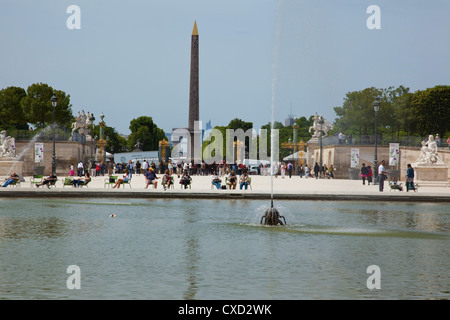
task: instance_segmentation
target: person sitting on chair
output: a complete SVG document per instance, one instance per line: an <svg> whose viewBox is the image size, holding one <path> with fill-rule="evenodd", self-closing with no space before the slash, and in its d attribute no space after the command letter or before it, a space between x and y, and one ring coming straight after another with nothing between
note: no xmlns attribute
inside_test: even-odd
<svg viewBox="0 0 450 320"><path fill-rule="evenodd" d="M187 189L187 186L190 185L192 179L188 173L188 172L189 171L185 170L180 180L180 184L184 185L184 189Z"/></svg>
<svg viewBox="0 0 450 320"><path fill-rule="evenodd" d="M145 188L147 189L149 185L149 184L153 184L156 190L157 186L157 180L158 178L155 173L153 168L151 166L146 173L145 172L144 176L146 180L146 184Z"/></svg>
<svg viewBox="0 0 450 320"><path fill-rule="evenodd" d="M402 191L402 184L398 184L397 181L394 176L392 176L391 181L390 180L389 184L392 189L396 189L400 191Z"/></svg>
<svg viewBox="0 0 450 320"><path fill-rule="evenodd" d="M58 180L56 176L52 173L47 177L49 178L46 178L40 183L36 185L36 188L39 188L41 186L48 186L46 187L50 189L50 186L55 184L56 180Z"/></svg>
<svg viewBox="0 0 450 320"><path fill-rule="evenodd" d="M240 181L240 190L242 190L242 187L245 186L245 190L247 190L249 183L249 179L246 169L242 175L241 174Z"/></svg>
<svg viewBox="0 0 450 320"><path fill-rule="evenodd" d="M88 172L86 172L83 179L80 179L82 178L72 180L73 186L76 187L80 187L80 185L85 185L91 180Z"/></svg>
<svg viewBox="0 0 450 320"><path fill-rule="evenodd" d="M131 178L131 174L130 174L128 169L126 169L122 179L118 179L116 183L112 188L115 188L117 185L117 188L120 188L120 185L125 182L128 182Z"/></svg>
<svg viewBox="0 0 450 320"><path fill-rule="evenodd" d="M219 177L216 173L216 171L213 171L212 175L211 176L211 183L215 186L216 186L217 189L220 189L221 187L221 179Z"/></svg>
<svg viewBox="0 0 450 320"><path fill-rule="evenodd" d="M43 180L40 184L36 184L37 189L40 186L46 185L48 188L56 182L57 178L52 172L49 177Z"/></svg>
<svg viewBox="0 0 450 320"><path fill-rule="evenodd" d="M13 173L13 174L5 180L5 182L2 187L6 187L10 184L15 181L19 181L20 179L18 175L14 172Z"/></svg>
<svg viewBox="0 0 450 320"><path fill-rule="evenodd" d="M230 189L236 189L237 179L236 175L234 171L233 169L229 174L227 184L228 184Z"/></svg>
<svg viewBox="0 0 450 320"><path fill-rule="evenodd" d="M164 188L165 191L166 189L167 188L171 188L169 187L173 184L172 177L171 177L169 169L166 169L165 173L162 179L162 184Z"/></svg>

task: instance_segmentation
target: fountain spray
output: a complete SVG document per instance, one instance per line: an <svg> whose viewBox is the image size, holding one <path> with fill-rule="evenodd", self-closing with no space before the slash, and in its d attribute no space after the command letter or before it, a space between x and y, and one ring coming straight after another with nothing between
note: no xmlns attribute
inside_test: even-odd
<svg viewBox="0 0 450 320"><path fill-rule="evenodd" d="M273 71L272 86L272 96L271 113L272 117L271 122L271 148L270 165L271 187L271 197L270 208L266 211L264 215L261 219L261 224L269 225L276 225L280 224L283 225L281 218L284 220L284 225L286 222L284 216L280 216L278 211L273 205L273 181L274 169L273 165L274 147L274 141L275 137L274 132L275 110L275 100L277 76L278 72L279 48L279 42L281 25L280 16L280 9L282 0L278 0L277 9L277 14L275 36L275 44L273 52L274 60L272 67Z"/></svg>

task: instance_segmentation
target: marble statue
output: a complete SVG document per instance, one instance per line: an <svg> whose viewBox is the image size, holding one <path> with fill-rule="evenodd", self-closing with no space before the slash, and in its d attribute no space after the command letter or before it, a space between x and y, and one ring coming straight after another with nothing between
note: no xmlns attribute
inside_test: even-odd
<svg viewBox="0 0 450 320"><path fill-rule="evenodd" d="M78 112L78 117L75 118L75 122L72 123L72 135L77 129L80 134L85 135L89 135L92 124L90 119L92 115L88 112L86 115L83 109L82 112Z"/></svg>
<svg viewBox="0 0 450 320"><path fill-rule="evenodd" d="M442 160L439 157L437 151L437 144L433 136L434 135L429 135L428 141L422 141L422 146L419 157L416 162L418 164L443 164Z"/></svg>
<svg viewBox="0 0 450 320"><path fill-rule="evenodd" d="M330 131L333 127L330 121L326 120L321 116L319 116L316 112L316 114L313 118L314 121L312 126L309 129L310 134L312 128L314 131L314 135L313 133L312 138L319 138L321 135L321 131L323 132L322 137L323 137L327 136L329 129ZM321 118L323 121L322 126L319 122Z"/></svg>
<svg viewBox="0 0 450 320"><path fill-rule="evenodd" d="M0 135L0 158L10 159L14 159L16 158L15 151L15 140L14 138L10 136L6 136L6 132L7 131L3 130Z"/></svg>

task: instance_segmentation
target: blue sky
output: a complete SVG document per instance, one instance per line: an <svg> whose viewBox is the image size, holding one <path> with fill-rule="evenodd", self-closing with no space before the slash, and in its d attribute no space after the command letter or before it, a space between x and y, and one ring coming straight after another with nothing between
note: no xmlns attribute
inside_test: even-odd
<svg viewBox="0 0 450 320"><path fill-rule="evenodd" d="M151 116L157 125L167 132L176 127L186 127L188 117L190 42L193 25L197 20L200 39L200 118L204 124L211 119L212 125L226 125L235 117L252 122L258 128L271 120L272 96L274 94L275 120L283 122L292 109L294 116L310 116L317 112L333 122L335 115L333 107L340 106L347 92L374 86L380 88L403 85L414 91L442 84L450 84L450 18L450 0L398 0L394 1L376 0L166 0L127 1L0 0L0 87L17 86L26 88L33 83L42 82L70 94L74 115L81 110L93 112L98 120L103 111L107 125L115 127L119 133L129 134L129 121L140 116ZM381 30L369 30L365 24L369 16L365 11L369 5L378 5L381 10ZM81 30L68 30L66 22L70 15L66 11L70 5L78 5L81 11Z"/></svg>

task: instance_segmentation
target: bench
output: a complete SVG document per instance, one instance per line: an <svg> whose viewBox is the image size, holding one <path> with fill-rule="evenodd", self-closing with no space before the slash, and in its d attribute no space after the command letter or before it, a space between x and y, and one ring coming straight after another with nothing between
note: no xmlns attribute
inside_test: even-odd
<svg viewBox="0 0 450 320"><path fill-rule="evenodd" d="M43 175L33 175L33 176L30 180L30 187L34 186L32 185L40 184L43 180Z"/></svg>
<svg viewBox="0 0 450 320"><path fill-rule="evenodd" d="M73 186L73 181L72 183L73 179L71 178L65 178L63 181L63 187L68 186Z"/></svg>
<svg viewBox="0 0 450 320"><path fill-rule="evenodd" d="M105 178L104 182L104 186L106 189L106 186L115 185L117 181L118 177L119 176L111 176L107 178Z"/></svg>

